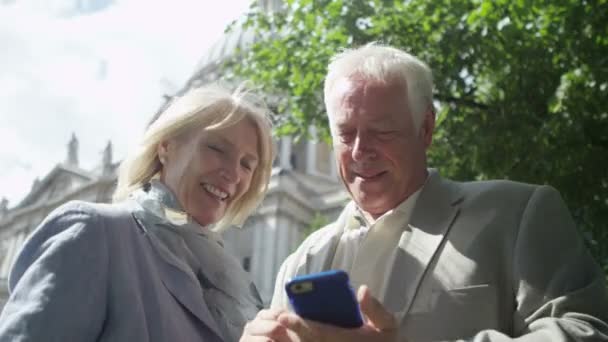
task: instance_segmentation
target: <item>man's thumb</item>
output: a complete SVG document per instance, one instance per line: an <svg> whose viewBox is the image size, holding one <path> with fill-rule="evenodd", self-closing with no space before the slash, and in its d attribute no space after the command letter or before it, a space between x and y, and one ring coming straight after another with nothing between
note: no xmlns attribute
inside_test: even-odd
<svg viewBox="0 0 608 342"><path fill-rule="evenodd" d="M393 330L397 328L396 320L393 314L387 311L381 303L371 295L370 289L365 285L359 287L357 295L360 306L362 312L373 326L380 330Z"/></svg>

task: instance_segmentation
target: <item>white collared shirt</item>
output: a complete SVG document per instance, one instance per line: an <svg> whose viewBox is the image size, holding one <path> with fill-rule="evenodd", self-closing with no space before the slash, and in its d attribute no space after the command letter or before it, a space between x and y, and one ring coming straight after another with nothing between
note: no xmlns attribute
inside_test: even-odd
<svg viewBox="0 0 608 342"><path fill-rule="evenodd" d="M392 270L389 260L392 253L398 245L400 237L404 231L409 229L408 225L411 217L412 212L423 186L393 209L385 213L373 223L368 223L360 209L356 209L345 227L332 262L332 268L345 270L349 274L351 283L355 292L360 285L368 285L372 294L377 298L383 298L387 283L388 275Z"/></svg>

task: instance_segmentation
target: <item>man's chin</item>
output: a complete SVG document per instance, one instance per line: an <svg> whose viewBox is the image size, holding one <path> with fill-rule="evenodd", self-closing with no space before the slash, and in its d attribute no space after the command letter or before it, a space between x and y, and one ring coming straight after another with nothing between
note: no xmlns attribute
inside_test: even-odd
<svg viewBox="0 0 608 342"><path fill-rule="evenodd" d="M368 213L373 214L381 214L391 209L392 208L384 208L387 206L385 205L386 201L382 198L385 194L386 196L386 191L372 192L369 191L365 192L359 192L353 192L353 197L355 201L361 209Z"/></svg>
<svg viewBox="0 0 608 342"><path fill-rule="evenodd" d="M352 188L352 192L356 194L363 199L363 198L367 198L367 200L375 199L376 202L378 198L381 198L391 191L391 186L385 182L381 180L372 181L368 180L362 181L357 181Z"/></svg>

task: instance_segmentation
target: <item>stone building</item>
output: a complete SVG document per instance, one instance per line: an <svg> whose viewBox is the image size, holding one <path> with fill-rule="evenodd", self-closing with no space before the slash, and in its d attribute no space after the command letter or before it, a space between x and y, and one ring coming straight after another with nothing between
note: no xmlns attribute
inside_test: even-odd
<svg viewBox="0 0 608 342"><path fill-rule="evenodd" d="M117 164L112 163L112 146L109 142L103 153L103 157L98 166L91 170L85 170L79 166L78 157L78 140L74 134L68 145L66 161L57 164L42 180L36 179L33 183L29 192L19 204L9 209L5 199L0 207L0 305L3 305L8 295L6 283L9 271L15 257L26 238L51 211L60 205L71 200L82 200L94 202L109 202L115 186Z"/></svg>
<svg viewBox="0 0 608 342"><path fill-rule="evenodd" d="M327 144L303 140L296 142L290 137L282 137L275 140L277 153L267 196L253 216L249 218L242 229L230 229L224 233L226 248L240 259L243 267L249 271L264 300L269 301L272 293L275 276L281 263L301 241L314 218L320 215L328 219L335 218L349 198L338 178L333 156ZM112 159L112 147L109 142L98 166L91 170L80 168L78 160L78 139L73 135L68 145L66 160L57 164L44 178L35 181L28 195L16 206L9 208L5 200L0 203L0 306L7 299L6 281L11 264L25 239L53 209L70 200L83 200L95 202L109 202L115 186L117 164ZM178 94L183 93L188 89L219 79L221 75L221 65L227 58L234 58L236 49L247 47L255 38L249 31L237 28L226 34L203 55L192 76ZM280 8L280 0L260 0L259 4L264 10L272 11Z"/></svg>

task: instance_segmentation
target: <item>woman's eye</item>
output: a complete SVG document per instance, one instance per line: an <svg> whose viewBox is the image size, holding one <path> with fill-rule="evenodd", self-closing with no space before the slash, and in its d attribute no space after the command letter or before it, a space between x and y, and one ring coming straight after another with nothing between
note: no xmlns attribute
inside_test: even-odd
<svg viewBox="0 0 608 342"><path fill-rule="evenodd" d="M251 163L247 162L242 162L241 165L243 168L249 171L252 171L253 169L253 165L252 167Z"/></svg>

